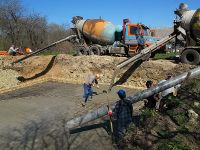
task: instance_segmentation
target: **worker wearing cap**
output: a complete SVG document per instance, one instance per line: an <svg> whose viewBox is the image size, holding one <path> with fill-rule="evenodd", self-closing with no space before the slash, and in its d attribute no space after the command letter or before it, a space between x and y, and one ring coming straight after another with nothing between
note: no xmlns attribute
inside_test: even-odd
<svg viewBox="0 0 200 150"><path fill-rule="evenodd" d="M115 137L117 141L121 139L121 138L124 134L125 133L127 128L132 121L133 109L132 105L130 101L126 99L126 92L122 89L117 92L117 93L120 99L119 102L118 100L113 111L114 127L115 127L114 130Z"/></svg>
<svg viewBox="0 0 200 150"><path fill-rule="evenodd" d="M148 97L144 100L144 104L145 108L151 109L155 109L156 105L156 104L159 99L160 98L158 93L155 94ZM146 82L146 85L147 89L154 87L154 85L153 81L149 80Z"/></svg>
<svg viewBox="0 0 200 150"><path fill-rule="evenodd" d="M96 87L99 88L98 84L98 80L100 77L100 75L98 74L93 75L95 74L93 74L89 74L91 75L88 75L85 79L83 87L84 89L84 96L83 94L84 102L83 100L82 104L84 107L89 98L89 95L92 99L93 90L92 89L92 85L93 87L95 83L96 85Z"/></svg>
<svg viewBox="0 0 200 150"><path fill-rule="evenodd" d="M144 33L140 33L142 34L136 36L136 37L138 44L138 48L139 52L146 47L145 46L146 41L144 37Z"/></svg>

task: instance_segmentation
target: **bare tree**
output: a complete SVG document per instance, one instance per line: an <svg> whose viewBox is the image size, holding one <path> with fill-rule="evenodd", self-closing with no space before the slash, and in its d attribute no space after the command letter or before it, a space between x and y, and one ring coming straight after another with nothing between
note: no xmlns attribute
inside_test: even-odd
<svg viewBox="0 0 200 150"><path fill-rule="evenodd" d="M13 44L24 47L28 46L30 47L37 48L41 47L43 43L44 44L46 40L47 26L47 22L45 18L37 14L34 14L28 15L20 0L1 0L0 5L0 34L2 39L4 39L3 42L8 41L9 44ZM7 47L8 49L8 44Z"/></svg>
<svg viewBox="0 0 200 150"><path fill-rule="evenodd" d="M47 22L45 18L46 17L41 17L40 15L34 14L32 15L30 15L24 19L23 20L23 24L25 32L24 31L27 43L23 42L21 43L24 45L32 47L33 49L37 49L42 47L43 45L47 44Z"/></svg>
<svg viewBox="0 0 200 150"><path fill-rule="evenodd" d="M46 18L38 14L34 13L30 14L21 3L21 0L1 0L0 3L0 49L8 49L11 44L14 44L22 48L29 47L33 50L35 50L43 47L51 43L66 37L70 35L71 33L69 29L69 25L67 29L64 25L62 25L52 24L48 25ZM66 53L70 52L71 54L72 49L73 49L71 44L66 42L51 49L61 52Z"/></svg>
<svg viewBox="0 0 200 150"><path fill-rule="evenodd" d="M20 20L22 16L23 12L22 6L19 0L2 0L0 4L0 20L1 32L7 37L8 37L11 42L17 44L19 43L21 27L21 22Z"/></svg>

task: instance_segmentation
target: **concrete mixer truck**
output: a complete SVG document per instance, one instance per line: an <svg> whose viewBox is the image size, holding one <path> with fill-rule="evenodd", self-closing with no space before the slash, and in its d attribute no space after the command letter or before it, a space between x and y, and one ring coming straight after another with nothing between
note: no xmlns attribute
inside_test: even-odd
<svg viewBox="0 0 200 150"><path fill-rule="evenodd" d="M142 24L131 24L128 19L124 19L122 28L114 26L112 23L100 19L94 20L85 20L79 16L73 17L72 22L75 26L73 29L74 33L66 38L51 44L28 55L12 63L19 62L45 50L59 43L66 41L72 41L78 43L78 50L79 54L91 54L112 53L113 50L115 53L118 51L125 54L130 54L134 56L130 58L116 66L116 70L120 69L129 64L141 59L145 60L147 58L153 53L168 43L171 39L176 39L175 42L179 40L180 34L184 40L184 48L180 54L180 61L184 63L195 65L200 63L200 9L194 10L189 10L186 4L181 3L179 7L175 12L177 16L174 22L174 32L167 36L161 39L154 37L154 32L144 25ZM148 46L142 50L138 52L137 43L137 37L143 35Z"/></svg>
<svg viewBox="0 0 200 150"><path fill-rule="evenodd" d="M178 17L175 21L175 27L177 31L177 35L180 34L181 34L184 40L185 40L184 45L185 43L184 48L180 54L180 58L181 62L189 64L195 65L200 63L200 9L194 10L189 10L187 5L183 3L181 5L180 3L179 9L176 10L175 13ZM177 38L178 40L178 36L176 36Z"/></svg>
<svg viewBox="0 0 200 150"><path fill-rule="evenodd" d="M78 35L78 39L80 44L77 48L77 53L80 55L87 54L85 55L97 54L95 55L106 54L120 54L133 55L137 53L141 49L138 45L138 38L144 38L145 43L144 47L152 44L156 42L160 38L155 37L155 30L151 30L146 26L144 24L138 23L134 23L136 24L130 23L130 19L124 19L123 22L123 26L116 26L111 23L111 22L100 19L88 19L86 20L79 16L76 16L72 18L72 22L75 26L74 30L76 35Z"/></svg>
<svg viewBox="0 0 200 150"><path fill-rule="evenodd" d="M194 10L189 10L187 5L183 3L181 3L179 7L175 12L177 16L175 21L174 22L174 31L169 35L156 42L148 47L144 49L139 53L128 59L118 64L115 68L112 79L111 81L109 90L112 90L111 89L114 85L121 84L126 81L129 76L133 73L136 68L140 66L142 62L149 58L150 54L154 52L162 45L168 44L167 43L171 40L176 38L175 43L176 42L180 39L180 35L185 40L184 44L184 49L181 51L180 56L180 61L187 64L196 65L200 63L200 9ZM131 65L130 66L125 73L119 80L115 82L115 78L119 73L121 69L129 65Z"/></svg>

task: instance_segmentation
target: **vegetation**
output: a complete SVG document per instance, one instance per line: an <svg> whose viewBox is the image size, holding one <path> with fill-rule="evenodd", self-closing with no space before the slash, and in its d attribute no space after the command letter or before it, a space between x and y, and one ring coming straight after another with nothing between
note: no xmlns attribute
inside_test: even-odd
<svg viewBox="0 0 200 150"><path fill-rule="evenodd" d="M180 141L169 141L171 142L163 143L158 145L158 150L191 150L191 148L187 145Z"/></svg>
<svg viewBox="0 0 200 150"><path fill-rule="evenodd" d="M141 120L143 123L146 119L151 118L155 116L156 116L156 112L154 110L146 109L142 112L141 116Z"/></svg>
<svg viewBox="0 0 200 150"><path fill-rule="evenodd" d="M70 49L68 50L64 52L65 51L55 50L49 50L48 52L48 50L41 53L41 55L45 55L43 56L49 55L53 55L58 56L56 55L62 54L75 55L75 53L73 49Z"/></svg>
<svg viewBox="0 0 200 150"><path fill-rule="evenodd" d="M153 59L157 60L160 59L169 59L176 56L177 53L173 52L169 52L171 53L156 53Z"/></svg>
<svg viewBox="0 0 200 150"><path fill-rule="evenodd" d="M15 46L22 49L22 50L26 47L30 47L33 51L40 48L50 44L51 43L61 39L65 37L69 34L68 32L69 26L64 25L52 24L48 24L46 18L36 13L30 13L31 10L28 10L22 5L21 0L1 0L0 7L0 50L8 50L8 49L12 44L17 45ZM69 50L68 49L69 43L59 47L57 48L65 51Z"/></svg>
<svg viewBox="0 0 200 150"><path fill-rule="evenodd" d="M177 97L168 97L168 100L166 102L166 107L164 112L157 112L154 110L149 110L147 109L142 112L139 126L132 128L128 129L128 131L123 139L122 145L123 149L148 149L169 150L185 150L198 149L200 146L200 130L199 126L200 120L199 118L193 122L191 116L188 115L189 111L187 110L192 110L200 116L200 108L194 105L194 102L200 103L200 77L198 77L185 83L184 82L178 93Z"/></svg>

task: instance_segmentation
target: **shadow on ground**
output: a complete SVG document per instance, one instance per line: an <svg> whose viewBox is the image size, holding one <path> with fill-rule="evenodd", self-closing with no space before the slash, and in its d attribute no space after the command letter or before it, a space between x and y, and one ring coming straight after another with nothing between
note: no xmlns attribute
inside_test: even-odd
<svg viewBox="0 0 200 150"><path fill-rule="evenodd" d="M50 71L53 66L56 56L53 56L50 61L46 68L44 68L46 69L41 72L34 75L33 77L25 78L22 76L17 77L17 79L22 82L23 82L35 79L42 76L46 74Z"/></svg>

